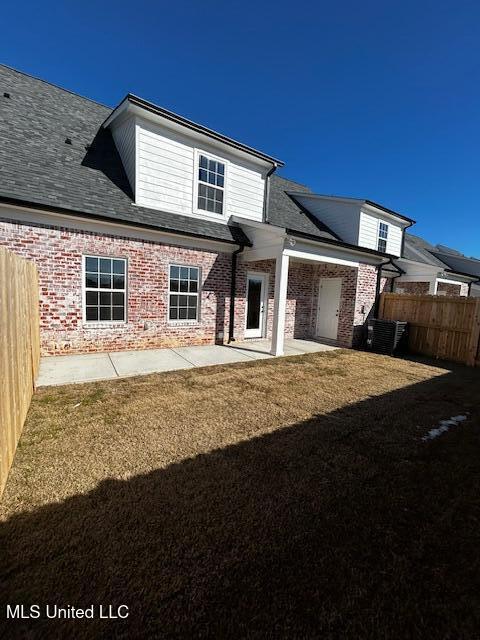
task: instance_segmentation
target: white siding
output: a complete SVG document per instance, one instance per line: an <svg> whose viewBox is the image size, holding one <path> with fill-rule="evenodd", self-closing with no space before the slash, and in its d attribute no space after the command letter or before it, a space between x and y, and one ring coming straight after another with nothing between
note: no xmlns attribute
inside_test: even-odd
<svg viewBox="0 0 480 640"><path fill-rule="evenodd" d="M331 200L327 198L318 198L306 196L296 196L299 202L321 221L325 224L343 240L348 243L357 244L358 240L360 209L360 204L345 201Z"/></svg>
<svg viewBox="0 0 480 640"><path fill-rule="evenodd" d="M135 196L135 151L136 147L135 132L135 121L132 117L112 129L112 135L117 149L121 158L125 171L133 192Z"/></svg>
<svg viewBox="0 0 480 640"><path fill-rule="evenodd" d="M264 177L259 171L234 163L229 164L227 191L227 216L234 215L253 220L262 221L263 211L264 187L265 182Z"/></svg>
<svg viewBox="0 0 480 640"><path fill-rule="evenodd" d="M203 212L195 214L194 191L194 180L196 180L195 161L195 149L219 158L226 163L225 208L225 217L209 216L220 221L228 220L233 215L262 222L263 213L264 179L261 169L242 162L233 156L228 157L218 152L213 145L203 146L183 135L138 120L137 141L136 204L186 215L204 216Z"/></svg>
<svg viewBox="0 0 480 640"><path fill-rule="evenodd" d="M136 200L137 204L170 211L181 214L192 212L193 192L193 176L194 148L180 142L171 136L150 130L139 124L138 129L138 148L137 187Z"/></svg>
<svg viewBox="0 0 480 640"><path fill-rule="evenodd" d="M387 252L393 255L397 256L401 256L402 238L403 233L400 226L393 224L389 224L389 232L387 242Z"/></svg>
<svg viewBox="0 0 480 640"><path fill-rule="evenodd" d="M376 250L377 249L379 220L374 216L366 213L362 211L360 215L360 222L358 243L360 246Z"/></svg>
<svg viewBox="0 0 480 640"><path fill-rule="evenodd" d="M360 246L376 250L378 245L378 234L380 222L385 222L388 226L387 253L398 256L401 254L402 232L401 226L396 224L389 219L377 216L369 212L361 211L358 243Z"/></svg>

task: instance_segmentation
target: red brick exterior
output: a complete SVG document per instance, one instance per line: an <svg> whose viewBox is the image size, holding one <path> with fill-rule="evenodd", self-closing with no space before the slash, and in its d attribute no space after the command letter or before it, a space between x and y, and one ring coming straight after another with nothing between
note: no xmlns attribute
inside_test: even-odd
<svg viewBox="0 0 480 640"><path fill-rule="evenodd" d="M395 290L398 293L402 293L414 295L428 295L430 290L430 282L399 282Z"/></svg>
<svg viewBox="0 0 480 640"><path fill-rule="evenodd" d="M399 282L395 290L398 293L402 293L414 295L428 295L430 292L430 282ZM442 282L438 282L437 287L437 295L444 295L449 297L468 296L468 284L464 283L455 284Z"/></svg>
<svg viewBox="0 0 480 640"><path fill-rule="evenodd" d="M222 341L228 326L228 317L231 265L231 256L227 254L186 248L116 236L100 235L83 231L0 222L0 243L12 251L36 262L39 273L42 354L49 354L124 350L213 343L217 340ZM85 324L82 320L82 254L127 258L128 279L128 311L126 323L112 324L101 323ZM169 323L167 319L168 297L168 267L171 262L201 267L202 286L200 320L196 322Z"/></svg>
<svg viewBox="0 0 480 640"><path fill-rule="evenodd" d="M334 265L301 263L291 262L289 269L286 312L285 333L286 338L314 338L316 334L316 324L318 297L320 278L343 278L339 316L338 343L343 346L352 346L352 333L353 311L355 303L356 269ZM246 292L246 277L248 272L262 272L268 274L269 289L267 313L267 337L271 337L273 320L274 291L275 277L275 260L268 260L250 263L241 263L237 275L236 313L235 311L236 327L235 335L237 340L243 339L245 326Z"/></svg>
<svg viewBox="0 0 480 640"><path fill-rule="evenodd" d="M56 227L1 221L0 226L0 244L37 264L39 275L42 354L93 352L221 343L228 338L231 273L231 255L227 253L188 248L132 238ZM358 341L358 330L371 312L375 296L376 272L374 267L360 265L359 269L320 263L299 263L291 261L289 272L285 336L293 338L315 338L319 284L320 278L342 278L342 284L337 342L347 348ZM127 322L118 324L104 323L84 323L82 315L82 258L84 254L123 258L127 259L128 289ZM171 324L168 320L168 266L173 263L200 267L202 283L200 317L198 322L186 321ZM235 337L237 341L245 338L246 275L250 270L268 273L267 337L271 336L273 319L275 272L275 260L238 264L235 309Z"/></svg>
<svg viewBox="0 0 480 640"><path fill-rule="evenodd" d="M375 304L377 280L377 271L375 266L363 264L359 264L356 287L355 312L353 325L352 346L358 346L363 342L364 336L364 329L366 321L374 315L375 309ZM391 279L382 277L380 284L380 293L384 291L390 291L392 282Z"/></svg>
<svg viewBox="0 0 480 640"><path fill-rule="evenodd" d="M463 283L459 284L454 284L442 282L439 282L437 286L437 295L444 295L450 297L468 296L468 284Z"/></svg>

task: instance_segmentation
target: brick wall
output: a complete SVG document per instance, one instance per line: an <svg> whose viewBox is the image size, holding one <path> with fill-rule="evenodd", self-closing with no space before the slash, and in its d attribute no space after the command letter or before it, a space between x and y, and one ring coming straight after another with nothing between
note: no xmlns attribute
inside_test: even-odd
<svg viewBox="0 0 480 640"><path fill-rule="evenodd" d="M430 286L429 282L398 282L395 288L395 293L402 293L414 295L429 295Z"/></svg>
<svg viewBox="0 0 480 640"><path fill-rule="evenodd" d="M47 354L126 350L223 342L228 336L231 271L231 254L193 249L130 238L55 227L2 221L0 225L0 243L12 251L36 262L39 273L42 353ZM315 338L319 284L320 278L342 278L338 331L338 344L349 347L355 342L355 328L362 325L374 302L376 275L375 268L362 265L357 269L326 264L300 263L290 261L285 333L288 338ZM127 260L128 286L127 322L118 324L100 323L84 323L82 317L82 258L84 254L123 258ZM172 263L201 267L202 282L200 321L168 322L168 266ZM249 271L268 273L267 337L271 337L274 305L275 260L238 264L235 312L235 339L244 339L246 296L246 276Z"/></svg>
<svg viewBox="0 0 480 640"><path fill-rule="evenodd" d="M342 283L337 341L339 345L348 347L352 345L353 326L355 311L355 302L357 279L357 272L356 268L342 267L337 265L306 263L298 263L290 261L287 295L285 336L289 338L315 338L319 285L320 278L342 278ZM237 274L237 284L235 308L235 336L237 341L244 338L246 299L246 278L248 272L258 272L267 273L269 286L267 313L267 337L271 338L273 318L275 271L275 260L270 260L246 263L239 263Z"/></svg>
<svg viewBox="0 0 480 640"><path fill-rule="evenodd" d="M459 284L454 284L442 282L439 282L437 286L437 295L445 295L449 297L468 296L468 284L463 283Z"/></svg>
<svg viewBox="0 0 480 640"><path fill-rule="evenodd" d="M285 330L285 335L289 338L303 338L312 337L312 309L315 286L314 278L316 265L290 262L287 295ZM275 274L275 259L245 263L239 262L237 273L235 312L235 336L236 340L244 339L246 304L247 274L254 272L266 273L268 277L267 330L267 337L271 337L273 321Z"/></svg>
<svg viewBox="0 0 480 640"><path fill-rule="evenodd" d="M352 342L352 346L360 346L363 342L364 338L365 324L368 319L374 315L374 310L376 294L377 272L376 267L372 265L360 264L358 269L353 327ZM382 277L380 284L380 292L391 291L391 279Z"/></svg>
<svg viewBox="0 0 480 640"><path fill-rule="evenodd" d="M191 249L124 237L103 235L59 228L0 222L0 243L16 253L36 262L39 273L42 353L47 354L150 348L195 344L211 344L227 333L231 266L230 254ZM128 263L128 319L126 323L112 324L84 324L82 320L81 287L83 254L126 258ZM169 323L167 319L168 291L168 266L171 262L201 267L202 285L200 322Z"/></svg>

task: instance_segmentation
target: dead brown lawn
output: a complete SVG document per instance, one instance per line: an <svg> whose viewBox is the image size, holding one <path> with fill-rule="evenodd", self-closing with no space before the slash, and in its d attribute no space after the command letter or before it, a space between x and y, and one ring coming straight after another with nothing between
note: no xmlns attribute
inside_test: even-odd
<svg viewBox="0 0 480 640"><path fill-rule="evenodd" d="M94 638L104 633L118 637L427 638L472 638L480 623L479 542L480 372L353 352L343 351L177 372L107 382L42 389L36 393L0 508L0 590L13 602L86 606L93 603L129 605L128 621L4 621L10 637L58 637ZM467 413L467 421L434 442L422 443L420 437L444 418Z"/></svg>

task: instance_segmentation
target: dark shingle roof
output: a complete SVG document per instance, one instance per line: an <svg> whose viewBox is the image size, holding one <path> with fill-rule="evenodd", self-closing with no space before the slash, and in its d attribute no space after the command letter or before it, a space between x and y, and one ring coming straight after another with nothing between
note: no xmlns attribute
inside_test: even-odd
<svg viewBox="0 0 480 640"><path fill-rule="evenodd" d="M206 237L232 243L248 243L248 239L238 227L140 207L133 205L131 189L110 132L99 128L111 112L110 108L0 64L0 200L27 203L41 207L63 210L164 230L191 236ZM68 137L72 144L64 143Z"/></svg>
<svg viewBox="0 0 480 640"><path fill-rule="evenodd" d="M466 257L461 254L459 255L451 253L447 253L438 251L433 251L433 255L438 259L445 263L449 269L456 273L462 274L466 274L480 278L480 260Z"/></svg>
<svg viewBox="0 0 480 640"><path fill-rule="evenodd" d="M445 247L436 246L432 245L420 237L416 235L405 233L405 243L403 255L404 258L434 266L461 275L468 275L480 277L480 260L466 257L456 250Z"/></svg>
<svg viewBox="0 0 480 640"><path fill-rule="evenodd" d="M431 251L435 250L435 247L420 237L409 233L405 233L405 240L403 253L403 257L410 260L445 269L447 265L432 254Z"/></svg>
<svg viewBox="0 0 480 640"><path fill-rule="evenodd" d="M301 234L332 240L341 240L334 232L299 205L290 194L311 192L311 190L303 185L273 174L270 179L270 189L268 213L268 223L278 226L283 227L292 232L297 232Z"/></svg>

